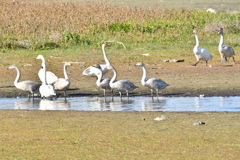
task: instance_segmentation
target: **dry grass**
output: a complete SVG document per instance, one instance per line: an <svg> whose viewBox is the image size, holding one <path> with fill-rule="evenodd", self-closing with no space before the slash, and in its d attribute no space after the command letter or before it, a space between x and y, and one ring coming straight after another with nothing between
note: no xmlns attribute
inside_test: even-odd
<svg viewBox="0 0 240 160"><path fill-rule="evenodd" d="M148 8L150 9L125 6L117 6L104 3L92 2L77 2L73 3L65 2L48 2L44 3L18 2L14 3L4 0L0 4L0 35L1 33L0 44L1 48L15 48L42 49L49 49L77 45L98 45L107 40L112 39L127 42L132 45L146 45L147 48L151 44L162 44L171 46L176 45L185 44L192 38L191 34L194 27L199 29L201 34L203 34L209 44L216 44L216 36L214 37L212 32L219 27L225 27L231 35L232 39L231 43L236 46L239 39L237 35L239 30L238 17L239 14L229 14L225 13L219 14L214 14L198 11L180 10L167 10ZM206 33L203 33L204 28Z"/></svg>
<svg viewBox="0 0 240 160"><path fill-rule="evenodd" d="M190 112L186 113L162 112L99 112L47 111L24 111L0 110L0 121L1 145L0 147L1 159L236 159L240 156L239 135L240 132L239 113L215 112ZM155 121L152 119L162 115L166 117L166 121ZM198 126L192 124L199 121L206 122L206 125Z"/></svg>

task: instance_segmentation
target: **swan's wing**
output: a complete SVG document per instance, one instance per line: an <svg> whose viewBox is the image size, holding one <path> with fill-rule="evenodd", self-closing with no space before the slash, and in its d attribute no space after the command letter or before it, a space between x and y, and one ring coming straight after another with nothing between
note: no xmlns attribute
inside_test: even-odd
<svg viewBox="0 0 240 160"><path fill-rule="evenodd" d="M164 81L160 79L156 78L149 78L146 82L146 86L152 89L163 89L167 87L168 86L170 85L168 84Z"/></svg>
<svg viewBox="0 0 240 160"><path fill-rule="evenodd" d="M111 89L110 85L109 85L111 78L103 78L100 84L100 88L101 87L105 89Z"/></svg>
<svg viewBox="0 0 240 160"><path fill-rule="evenodd" d="M95 76L99 73L99 69L93 66L91 66L87 68L82 72L82 75L87 76ZM100 66L102 70L102 74L104 74L108 71L107 66L108 65L100 64Z"/></svg>
<svg viewBox="0 0 240 160"><path fill-rule="evenodd" d="M228 45L223 45L221 49L221 52L230 57L231 56L235 55L235 53L232 47Z"/></svg>
<svg viewBox="0 0 240 160"><path fill-rule="evenodd" d="M34 92L38 90L41 85L40 83L34 81L26 80L28 81L24 81L17 83L16 87L19 89L24 90L22 91Z"/></svg>
<svg viewBox="0 0 240 160"><path fill-rule="evenodd" d="M49 71L48 72L47 70L46 75L47 84L51 84L50 85L55 83L58 79L58 77L53 73ZM44 70L42 69L40 69L38 73L38 75L41 81L43 82L44 78Z"/></svg>
<svg viewBox="0 0 240 160"><path fill-rule="evenodd" d="M125 80L120 80L115 82L116 84L117 82L119 89L119 90L126 91L131 91L139 87L137 86L133 83L131 81Z"/></svg>
<svg viewBox="0 0 240 160"><path fill-rule="evenodd" d="M55 91L56 90L65 90L69 88L70 84L70 80L62 78L59 78L54 84Z"/></svg>
<svg viewBox="0 0 240 160"><path fill-rule="evenodd" d="M201 60L203 60L207 61L213 58L213 57L209 51L207 49L203 48L198 48L197 53L197 54Z"/></svg>

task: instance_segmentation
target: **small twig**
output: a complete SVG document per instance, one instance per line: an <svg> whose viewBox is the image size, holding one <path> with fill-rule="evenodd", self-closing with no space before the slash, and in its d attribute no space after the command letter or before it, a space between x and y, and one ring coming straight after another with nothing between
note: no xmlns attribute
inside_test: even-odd
<svg viewBox="0 0 240 160"><path fill-rule="evenodd" d="M104 43L117 43L123 46L126 51L126 47L123 42L115 41L117 40L113 40L111 41L107 41Z"/></svg>

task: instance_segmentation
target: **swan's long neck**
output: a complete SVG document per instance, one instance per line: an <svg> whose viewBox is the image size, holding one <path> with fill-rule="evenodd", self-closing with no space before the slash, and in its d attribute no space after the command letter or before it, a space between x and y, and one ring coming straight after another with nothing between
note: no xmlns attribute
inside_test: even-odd
<svg viewBox="0 0 240 160"><path fill-rule="evenodd" d="M113 66L112 69L114 74L110 81L110 85L111 83L112 85L117 78L117 72L115 68Z"/></svg>
<svg viewBox="0 0 240 160"><path fill-rule="evenodd" d="M63 70L65 79L69 79L67 72L67 64L64 64L64 69Z"/></svg>
<svg viewBox="0 0 240 160"><path fill-rule="evenodd" d="M220 48L223 44L224 40L224 35L222 34L220 34L220 39L219 46Z"/></svg>
<svg viewBox="0 0 240 160"><path fill-rule="evenodd" d="M96 84L99 85L100 85L102 78L102 72L99 68L99 74L97 74L98 80L97 78Z"/></svg>
<svg viewBox="0 0 240 160"><path fill-rule="evenodd" d="M103 43L102 48L104 59L107 65L110 66L111 64L108 58L107 57L106 53L105 48L106 45L104 44Z"/></svg>
<svg viewBox="0 0 240 160"><path fill-rule="evenodd" d="M142 85L146 85L145 84L146 80L145 82L147 76L147 72L145 66L142 66L143 71L143 75L141 81Z"/></svg>
<svg viewBox="0 0 240 160"><path fill-rule="evenodd" d="M42 63L42 67L44 67L45 66L46 68L46 62L44 58L45 57L41 57Z"/></svg>
<svg viewBox="0 0 240 160"><path fill-rule="evenodd" d="M14 80L14 85L18 85L17 84L19 81L21 76L21 72L20 72L19 68L15 67L16 71L17 71L17 75L15 81Z"/></svg>
<svg viewBox="0 0 240 160"><path fill-rule="evenodd" d="M43 69L42 67L43 71L44 74L42 75L44 75L43 80L43 84L47 85L46 76L46 63L42 63L42 64Z"/></svg>
<svg viewBox="0 0 240 160"><path fill-rule="evenodd" d="M194 48L198 48L199 46L199 42L198 35L199 34L195 33L196 44Z"/></svg>

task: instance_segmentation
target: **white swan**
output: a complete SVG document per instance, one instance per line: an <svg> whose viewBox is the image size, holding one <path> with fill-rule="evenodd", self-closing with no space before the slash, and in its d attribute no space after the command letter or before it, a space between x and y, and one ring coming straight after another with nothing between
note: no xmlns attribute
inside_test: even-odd
<svg viewBox="0 0 240 160"><path fill-rule="evenodd" d="M64 95L66 98L66 92L70 85L70 83L71 83L67 73L67 66L69 66L72 64L70 63L65 63L63 69L64 74L64 78L59 78L53 85L56 91L57 90L62 90L64 91Z"/></svg>
<svg viewBox="0 0 240 160"><path fill-rule="evenodd" d="M53 73L49 71L46 71L46 78L47 76L46 81L46 83L50 85L54 84L58 79L58 77ZM41 54L40 56L39 54L38 59L41 59L42 61L42 68L39 70L38 75L41 81L43 82L44 80L44 76L45 72L44 74L45 71L43 69L43 65L47 64L46 63L45 59Z"/></svg>
<svg viewBox="0 0 240 160"><path fill-rule="evenodd" d="M232 47L228 45L223 45L224 39L224 35L223 28L220 28L219 30L220 38L220 42L218 48L221 58L221 63L229 61L228 60L227 58L229 57L230 58L231 56L235 65L235 61L234 56L235 55L234 51Z"/></svg>
<svg viewBox="0 0 240 160"><path fill-rule="evenodd" d="M24 81L20 82L19 81L21 76L21 72L19 68L17 66L13 65L8 68L9 69L16 69L17 73L16 79L15 79L14 83L15 87L21 90L29 92L28 93L28 98L30 98L31 94L34 99L34 93L38 91L41 84L37 82L29 80Z"/></svg>
<svg viewBox="0 0 240 160"><path fill-rule="evenodd" d="M107 73L109 69L108 68L111 64L111 63L106 54L105 48L106 46L106 44L102 44L102 48L104 59L106 63L107 64L100 64L100 66L102 70L102 74L103 74ZM92 66L91 66L87 68L83 71L82 75L87 76L97 76L96 73L98 73L98 69L96 67Z"/></svg>
<svg viewBox="0 0 240 160"><path fill-rule="evenodd" d="M99 64L93 66L96 67L98 71L98 74L96 71L97 79L96 84L97 86L102 88L104 92L104 98L106 95L106 90L108 89L110 90L111 88L109 84L111 79L111 78L108 77L102 78L103 76L102 71Z"/></svg>
<svg viewBox="0 0 240 160"><path fill-rule="evenodd" d="M36 58L39 59L43 60L42 61L42 67L43 67L42 69L43 71L42 84L39 89L39 91L41 95L42 98L53 98L51 97L56 96L56 94L55 90L53 86L48 84L47 83L46 78L47 80L46 73L46 64L44 59L42 55L40 55Z"/></svg>
<svg viewBox="0 0 240 160"><path fill-rule="evenodd" d="M196 44L193 50L194 53L196 57L197 61L195 64L192 65L195 66L199 63L200 60L205 61L206 61L206 66L208 66L208 61L212 59L213 57L209 51L207 49L203 48L197 48L199 47L198 32L199 31L195 30L192 32L195 34Z"/></svg>
<svg viewBox="0 0 240 160"><path fill-rule="evenodd" d="M170 85L168 84L164 81L160 79L156 78L150 78L146 79L147 75L147 71L145 67L144 63L140 62L135 65L137 66L141 66L143 70L143 75L141 81L141 83L142 85L147 87L151 89L151 96L153 96L153 90L156 90L156 94L159 98L159 90L166 88L166 87Z"/></svg>
<svg viewBox="0 0 240 160"><path fill-rule="evenodd" d="M119 91L120 96L122 99L122 92L125 91L128 98L129 95L129 92L137 88L138 88L138 87L134 85L131 81L127 80L116 80L117 78L117 73L116 69L112 66L110 66L109 69L112 69L114 74L112 78L111 79L109 84L112 89L115 90Z"/></svg>

